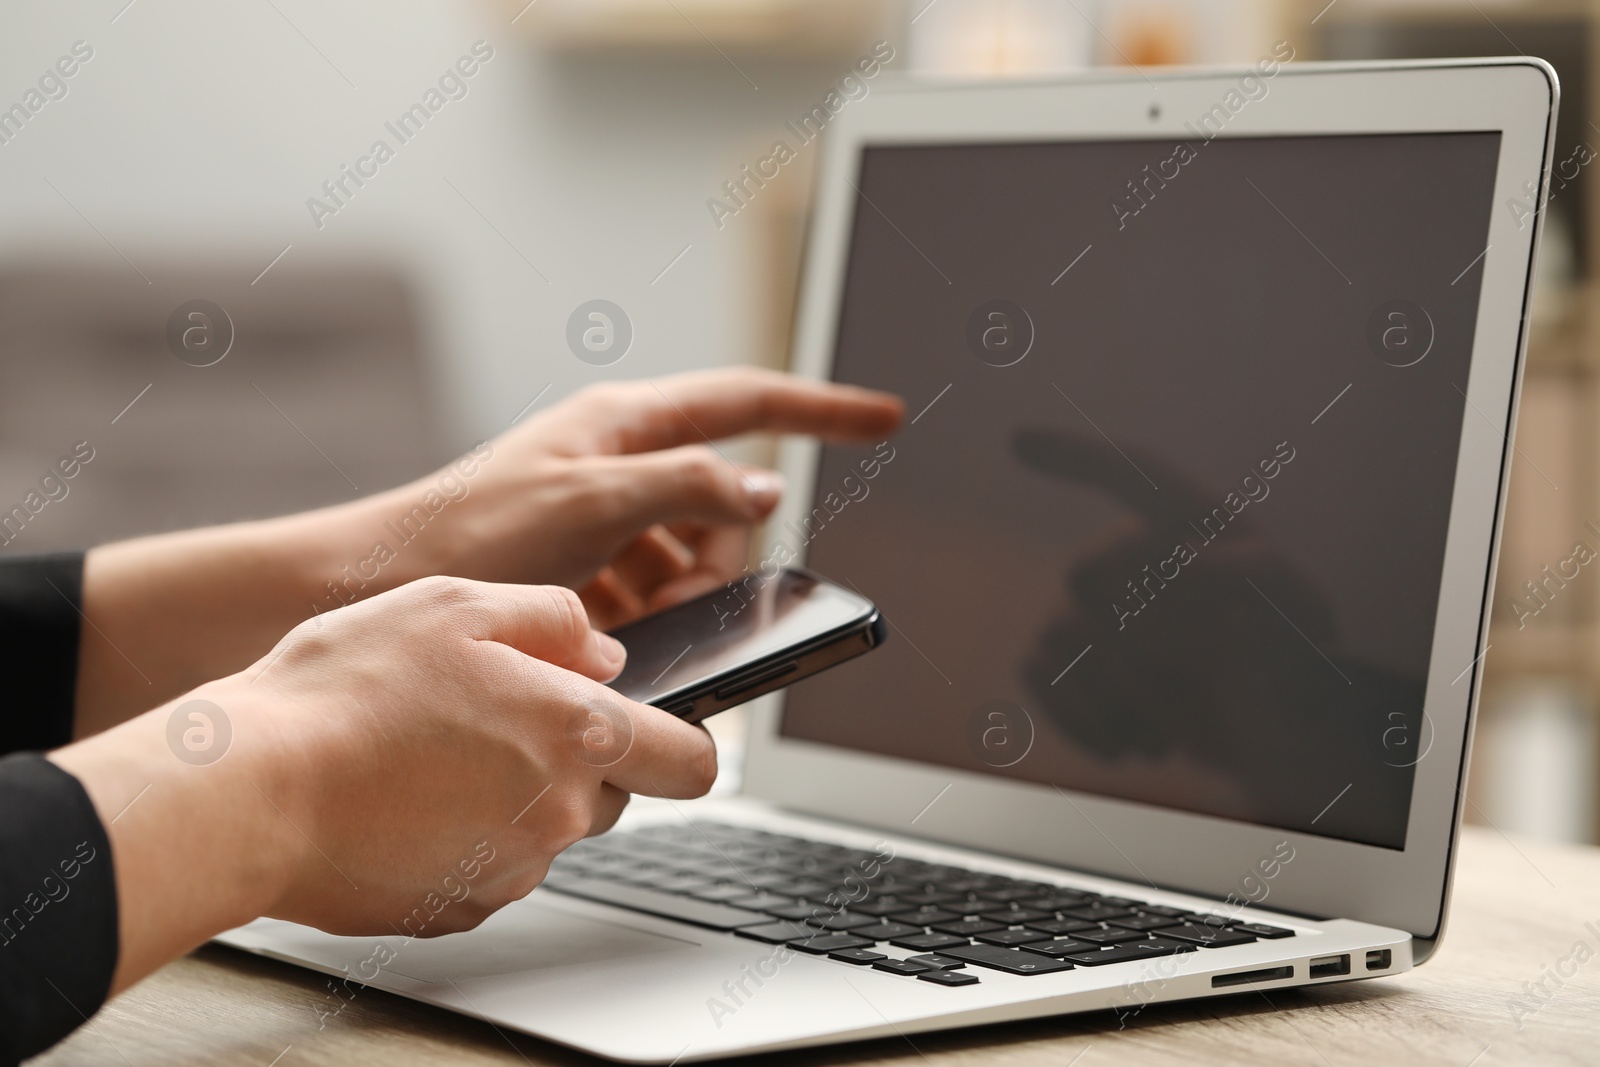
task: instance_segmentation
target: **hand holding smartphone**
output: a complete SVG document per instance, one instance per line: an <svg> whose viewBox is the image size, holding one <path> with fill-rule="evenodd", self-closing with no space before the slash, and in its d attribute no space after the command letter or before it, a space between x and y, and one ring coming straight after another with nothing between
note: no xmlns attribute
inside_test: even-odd
<svg viewBox="0 0 1600 1067"><path fill-rule="evenodd" d="M886 621L871 600L799 568L786 568L771 579L755 576L636 621L611 632L628 650L627 666L611 686L629 698L658 707L689 722L697 722L861 654L881 644L886 636Z"/></svg>

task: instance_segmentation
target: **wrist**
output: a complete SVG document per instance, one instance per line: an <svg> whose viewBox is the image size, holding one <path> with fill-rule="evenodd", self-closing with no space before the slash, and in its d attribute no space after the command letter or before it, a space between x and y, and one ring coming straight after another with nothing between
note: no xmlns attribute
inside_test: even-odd
<svg viewBox="0 0 1600 1067"><path fill-rule="evenodd" d="M291 872L301 866L307 845L282 812L294 804L280 739L271 731L270 719L250 706L259 698L247 692L248 684L227 679L201 688L104 733L50 754L49 758L82 782L110 839L117 890L120 950L114 989L119 990L217 934L268 913L286 893Z"/></svg>
<svg viewBox="0 0 1600 1067"><path fill-rule="evenodd" d="M294 584L305 599L305 617L375 596L439 571L444 563L445 531L433 528L439 521L426 504L429 485L425 479L317 512L276 520L286 541L297 546Z"/></svg>
<svg viewBox="0 0 1600 1067"><path fill-rule="evenodd" d="M240 671L267 652L288 630L316 612L315 592L351 539L352 522L336 508L305 515L146 537L93 548L85 558L81 609L87 622L80 635L76 736L88 737L208 682Z"/></svg>

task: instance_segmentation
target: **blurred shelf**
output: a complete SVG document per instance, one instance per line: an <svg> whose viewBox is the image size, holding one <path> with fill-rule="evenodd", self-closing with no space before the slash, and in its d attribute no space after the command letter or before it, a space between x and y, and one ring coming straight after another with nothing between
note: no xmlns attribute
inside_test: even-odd
<svg viewBox="0 0 1600 1067"><path fill-rule="evenodd" d="M1585 18L1596 11L1595 0L1491 0L1481 3L1459 3L1448 0L1342 0L1318 19L1319 24L1371 20L1442 23L1472 21L1482 25L1491 25L1496 22L1532 19Z"/></svg>
<svg viewBox="0 0 1600 1067"><path fill-rule="evenodd" d="M1573 292L1569 310L1556 320L1540 321L1536 315L1530 333L1527 357L1527 374L1532 375L1573 375L1587 373L1595 367L1595 351L1586 342L1591 326L1587 309L1593 299L1580 289Z"/></svg>
<svg viewBox="0 0 1600 1067"><path fill-rule="evenodd" d="M514 27L532 44L557 51L716 51L777 53L800 55L828 54L853 48L884 27L895 4L890 0L540 0L526 7L527 0L494 0L498 8L515 17Z"/></svg>
<svg viewBox="0 0 1600 1067"><path fill-rule="evenodd" d="M1498 677L1513 674L1571 673L1573 662L1592 660L1600 670L1600 627L1585 625L1536 624L1519 631L1514 621L1491 625L1489 640L1492 650L1485 658L1486 676Z"/></svg>

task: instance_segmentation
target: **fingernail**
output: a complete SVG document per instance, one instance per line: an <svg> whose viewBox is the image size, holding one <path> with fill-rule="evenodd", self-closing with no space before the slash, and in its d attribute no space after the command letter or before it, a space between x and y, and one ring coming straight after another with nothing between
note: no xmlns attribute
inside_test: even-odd
<svg viewBox="0 0 1600 1067"><path fill-rule="evenodd" d="M596 648L605 661L615 664L622 664L626 659L626 649L618 640L608 634L595 630L594 635Z"/></svg>
<svg viewBox="0 0 1600 1067"><path fill-rule="evenodd" d="M784 480L777 472L765 470L757 470L746 473L745 478L746 491L749 499L762 509L770 508L781 495L784 485Z"/></svg>

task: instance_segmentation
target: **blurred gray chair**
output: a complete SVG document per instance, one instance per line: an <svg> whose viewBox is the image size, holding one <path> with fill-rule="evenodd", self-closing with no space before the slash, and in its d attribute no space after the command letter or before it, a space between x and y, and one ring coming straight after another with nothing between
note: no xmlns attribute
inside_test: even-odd
<svg viewBox="0 0 1600 1067"><path fill-rule="evenodd" d="M142 265L148 284L123 261L13 262L0 268L0 510L10 510L77 441L88 440L96 454L61 500L49 503L2 552L12 553L84 545L149 532L290 512L366 494L418 476L445 459L438 407L409 286L392 268L371 264L298 268L288 259L251 286L260 263L222 262ZM167 341L168 319L179 306L199 298L225 308L234 335L230 351L212 366L195 366L175 356Z"/></svg>

